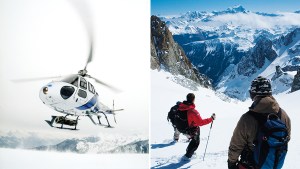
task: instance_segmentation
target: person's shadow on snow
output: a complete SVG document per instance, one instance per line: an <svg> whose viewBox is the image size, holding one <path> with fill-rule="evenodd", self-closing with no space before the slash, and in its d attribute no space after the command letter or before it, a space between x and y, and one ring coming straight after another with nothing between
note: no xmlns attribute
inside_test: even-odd
<svg viewBox="0 0 300 169"><path fill-rule="evenodd" d="M155 144L151 144L151 149L164 148L175 144L175 141L169 143Z"/></svg>
<svg viewBox="0 0 300 169"><path fill-rule="evenodd" d="M152 169L174 169L179 168L188 163L190 162L188 161L181 161L177 163L172 163L165 166L158 166L160 165L156 166L150 168ZM189 166L185 168L181 168L183 169L187 169L191 167Z"/></svg>

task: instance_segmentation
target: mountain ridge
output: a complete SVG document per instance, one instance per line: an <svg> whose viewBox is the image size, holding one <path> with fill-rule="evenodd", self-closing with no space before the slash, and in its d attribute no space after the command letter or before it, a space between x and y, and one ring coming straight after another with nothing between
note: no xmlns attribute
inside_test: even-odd
<svg viewBox="0 0 300 169"><path fill-rule="evenodd" d="M242 6L239 5L234 7L219 11L207 12L204 11L200 12L188 12L179 16L169 17L160 17L166 24L172 33L175 41L180 44L193 65L212 80L213 85L219 92L223 92L231 97L243 100L249 96L245 90L248 88L250 81L254 79L254 76L263 75L272 78L276 71L275 67L279 66L285 74L274 82L276 90L274 93L286 92L290 91L293 77L300 66L299 60L300 56L299 32L300 28L300 14L294 13L275 13L253 12L247 10ZM236 88L236 86L242 86L246 89ZM278 85L285 85L281 89ZM229 82L235 79L235 83Z"/></svg>
<svg viewBox="0 0 300 169"><path fill-rule="evenodd" d="M183 76L192 81L186 83L185 81L184 84L180 77L176 82L191 88L193 90L197 90L196 84L198 84L207 88L211 88L211 84L210 80L204 75L199 72L186 56L186 55L182 47L175 42L172 34L166 26L166 23L162 21L156 16L151 16L151 69L156 69L160 70L162 69L171 73L175 75Z"/></svg>

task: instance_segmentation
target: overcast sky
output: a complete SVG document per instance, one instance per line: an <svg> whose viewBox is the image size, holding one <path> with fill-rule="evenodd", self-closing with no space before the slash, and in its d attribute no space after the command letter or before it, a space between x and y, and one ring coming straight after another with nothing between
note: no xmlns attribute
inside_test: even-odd
<svg viewBox="0 0 300 169"><path fill-rule="evenodd" d="M79 123L79 133L84 134L111 133L130 134L137 133L148 134L149 114L149 52L149 22L150 4L146 1L124 0L97 1L90 0L81 2L80 9L76 8L73 1L61 0L0 0L0 81L1 85L0 92L0 131L21 130L43 131L61 133L65 132L54 130L49 127L44 120L50 119L51 115L60 115L53 110L45 106L38 97L40 88L52 80L44 80L25 83L12 83L12 79L41 77L48 76L66 75L77 72L84 67L89 50L89 40L86 25L93 30L93 36L95 41L94 60L88 67L88 73L123 90L120 94L114 93L90 80L94 85L101 101L111 107L114 98L116 108L125 108L117 116L118 123L115 128L111 130L93 125L88 118L82 117ZM140 8L125 8L133 4Z"/></svg>

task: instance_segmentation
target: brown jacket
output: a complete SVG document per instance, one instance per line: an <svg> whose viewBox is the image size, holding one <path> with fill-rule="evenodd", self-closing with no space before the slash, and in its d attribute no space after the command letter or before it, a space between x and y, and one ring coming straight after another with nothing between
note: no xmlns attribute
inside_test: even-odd
<svg viewBox="0 0 300 169"><path fill-rule="evenodd" d="M248 145L248 146L252 151L253 149L253 142L256 136L256 135L258 128L258 124L257 120L251 115L247 113L243 114L238 123L233 133L230 143L228 155L228 160L231 162L236 162L241 154L244 148ZM279 105L273 96L267 96L262 98L258 96L256 96L252 105L249 109L250 110L257 113L275 113L279 112ZM288 131L288 136L290 140L291 130L291 123L290 119L284 110L282 108L281 119L286 124Z"/></svg>

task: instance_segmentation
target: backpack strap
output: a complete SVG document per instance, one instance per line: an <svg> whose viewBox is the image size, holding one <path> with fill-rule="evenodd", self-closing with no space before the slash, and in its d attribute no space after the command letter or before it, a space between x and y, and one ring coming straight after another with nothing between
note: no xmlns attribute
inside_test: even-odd
<svg viewBox="0 0 300 169"><path fill-rule="evenodd" d="M270 114L275 114L273 113L267 113L261 114L250 110L246 113L249 114L256 119L259 123L259 125L264 123L267 119ZM279 110L275 115L281 120L282 109L280 107Z"/></svg>
<svg viewBox="0 0 300 169"><path fill-rule="evenodd" d="M280 120L281 118L282 110L279 106L279 110L277 114L277 115L279 118Z"/></svg>

